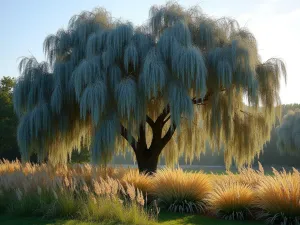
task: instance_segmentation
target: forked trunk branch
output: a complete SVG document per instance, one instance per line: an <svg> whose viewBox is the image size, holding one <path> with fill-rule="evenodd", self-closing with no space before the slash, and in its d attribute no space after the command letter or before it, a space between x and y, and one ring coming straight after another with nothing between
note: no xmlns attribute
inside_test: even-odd
<svg viewBox="0 0 300 225"><path fill-rule="evenodd" d="M146 137L145 125L141 125L139 129L139 139L137 140L131 136L129 140L128 131L124 126L121 125L121 135L129 142L135 153L138 166L140 172L150 173L151 174L156 172L159 157L162 151L166 145L172 137L176 129L175 125L169 127L169 128L165 135L162 137L163 128L166 122L170 116L170 109L169 104L158 117L155 122L148 116L146 118L146 123L148 123L152 130L153 136L151 144L149 148L147 148Z"/></svg>

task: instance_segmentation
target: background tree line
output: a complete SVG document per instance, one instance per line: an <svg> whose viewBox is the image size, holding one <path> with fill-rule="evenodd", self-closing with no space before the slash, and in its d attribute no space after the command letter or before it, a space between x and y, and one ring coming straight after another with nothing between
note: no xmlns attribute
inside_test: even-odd
<svg viewBox="0 0 300 225"><path fill-rule="evenodd" d="M0 87L0 159L4 158L9 160L20 159L20 155L16 138L16 131L18 123L18 119L13 110L12 95L15 82L14 78L8 76L1 78ZM272 129L271 138L270 142L265 145L263 151L259 157L256 157L254 164L256 164L258 160L264 165L291 166L300 167L300 156L292 156L287 153L281 152L278 149L276 144L277 140L277 135L275 129ZM224 156L222 152L213 152L208 148L205 154L201 154L200 158L193 161L191 165L224 165ZM81 150L82 151L74 150L71 157L71 162L88 162L90 159L90 155L88 149L83 146ZM124 156L115 156L112 163L119 164L132 164L133 162L131 154L129 153ZM300 108L300 104L290 104L282 106L282 117L290 110L294 110ZM179 161L180 165L188 164L183 157ZM33 156L31 161L35 161L35 157ZM160 164L164 164L163 160L161 160ZM278 120L276 126L280 125Z"/></svg>
<svg viewBox="0 0 300 225"><path fill-rule="evenodd" d="M16 137L16 130L18 122L17 117L14 112L12 100L12 93L15 82L14 78L6 76L6 77L1 78L0 87L0 158L4 158L12 160L13 159L20 158L20 154L18 148Z"/></svg>

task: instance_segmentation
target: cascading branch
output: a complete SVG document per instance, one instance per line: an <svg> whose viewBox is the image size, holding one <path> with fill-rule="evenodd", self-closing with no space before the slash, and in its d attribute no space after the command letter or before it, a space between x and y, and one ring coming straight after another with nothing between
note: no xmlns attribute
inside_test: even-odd
<svg viewBox="0 0 300 225"><path fill-rule="evenodd" d="M165 156L167 164L174 164L183 154L188 162L205 150L208 142L212 149L224 148L227 167L234 160L238 166L250 163L270 137L270 131L275 121L277 113L275 106L280 104L279 93L281 76L286 77L285 65L278 59L271 59L266 62L261 62L254 36L235 21L227 18L211 19L196 8L186 10L176 3L168 3L163 6L152 6L149 21L142 27L135 27L131 24L113 20L110 14L100 7L91 12L84 12L71 18L67 30L59 30L55 35L50 35L45 39L44 46L47 62L38 63L35 58L23 58L19 65L21 75L14 89L14 108L20 119L17 136L23 159L27 159L31 151L37 152L42 160L46 155L51 163L66 163L73 148L78 147L83 143L90 146L93 162L106 161L115 153L121 153L130 146L135 154L140 171L152 172L156 170L159 156Z"/></svg>

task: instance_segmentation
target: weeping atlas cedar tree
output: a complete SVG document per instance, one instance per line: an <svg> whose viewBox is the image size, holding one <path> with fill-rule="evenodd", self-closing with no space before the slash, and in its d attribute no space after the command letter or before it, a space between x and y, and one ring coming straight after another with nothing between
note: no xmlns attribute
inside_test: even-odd
<svg viewBox="0 0 300 225"><path fill-rule="evenodd" d="M263 145L270 137L270 131L278 116L280 80L282 76L286 79L285 65L281 60L273 58L263 63L258 55L256 39L246 28L241 28L237 21L228 18L214 19L207 16L196 7L185 9L176 3L170 2L162 6L153 6L150 10L150 19L143 25L135 28L131 23L115 20L104 8L97 8L91 12L84 12L71 18L67 30L59 29L55 35L49 35L44 42L44 51L48 62L39 63L34 57L22 58L19 64L20 75L14 90L14 108L20 119L17 136L23 160L27 160L31 151L37 152L40 160L47 156L50 163L66 163L73 149L84 143L90 148L93 163L106 163L115 154L123 154L129 147L133 150L140 172L156 172L159 157L163 156L169 166L173 164L183 155L187 161L191 161L205 151L207 143L214 149L224 148L226 165L230 166L233 160L239 166L249 164L260 151Z"/></svg>

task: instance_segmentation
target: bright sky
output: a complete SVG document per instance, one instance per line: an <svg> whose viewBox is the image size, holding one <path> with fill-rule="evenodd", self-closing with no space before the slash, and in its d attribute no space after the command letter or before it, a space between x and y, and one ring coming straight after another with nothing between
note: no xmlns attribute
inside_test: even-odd
<svg viewBox="0 0 300 225"><path fill-rule="evenodd" d="M39 60L45 60L42 45L45 37L49 34L55 33L59 28L66 27L71 16L85 10L91 11L94 7L101 6L111 12L113 17L120 18L131 21L136 25L141 24L148 19L148 15L150 7L155 4L163 4L167 1L161 0L117 0L37 0L1 0L0 3L0 78L3 76L19 76L17 68L17 57L33 55ZM288 75L288 81L286 86L282 81L281 99L283 103L300 103L300 74L297 66L300 62L300 58L298 54L300 50L300 0L222 0L180 0L177 2L186 7L199 5L206 14L216 17L229 16L236 19L243 26L247 26L257 39L259 47L259 52L263 60L273 57L278 57L283 59L286 63Z"/></svg>

